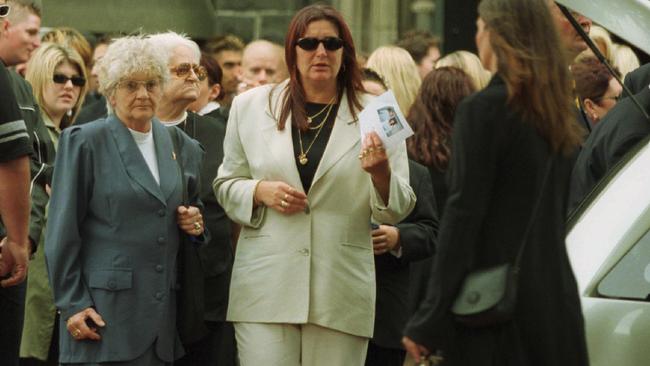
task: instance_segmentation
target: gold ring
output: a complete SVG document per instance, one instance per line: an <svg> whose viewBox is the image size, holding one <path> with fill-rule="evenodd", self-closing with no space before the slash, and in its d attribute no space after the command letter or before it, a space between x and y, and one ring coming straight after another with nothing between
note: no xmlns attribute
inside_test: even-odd
<svg viewBox="0 0 650 366"><path fill-rule="evenodd" d="M194 222L194 228L196 231L200 231L202 227L202 225L197 221L198 222Z"/></svg>
<svg viewBox="0 0 650 366"><path fill-rule="evenodd" d="M285 193L284 198L284 200L288 200L289 196L289 194Z"/></svg>
<svg viewBox="0 0 650 366"><path fill-rule="evenodd" d="M289 205L287 201L283 200L281 201L281 205L283 208L287 208Z"/></svg>
<svg viewBox="0 0 650 366"><path fill-rule="evenodd" d="M360 160L364 158L366 156L362 153L361 152L358 156L359 161Z"/></svg>
<svg viewBox="0 0 650 366"><path fill-rule="evenodd" d="M380 146L376 147L377 152L378 151L382 151L386 149L382 146Z"/></svg>
<svg viewBox="0 0 650 366"><path fill-rule="evenodd" d="M371 147L367 149L368 153L373 153L374 152L374 148L372 147Z"/></svg>
<svg viewBox="0 0 650 366"><path fill-rule="evenodd" d="M81 335L81 331L78 329L74 329L71 333L71 334L73 338L77 338Z"/></svg>

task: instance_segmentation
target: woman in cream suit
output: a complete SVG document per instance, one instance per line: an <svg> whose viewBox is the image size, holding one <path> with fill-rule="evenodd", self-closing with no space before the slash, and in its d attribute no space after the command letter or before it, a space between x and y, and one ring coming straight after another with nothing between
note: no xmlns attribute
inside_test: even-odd
<svg viewBox="0 0 650 366"><path fill-rule="evenodd" d="M290 25L286 42L286 59L291 78L283 83L255 88L237 97L232 105L224 145L224 160L213 186L219 201L230 217L243 226L238 244L231 285L228 320L234 322L241 365L316 366L363 366L368 339L373 333L375 282L370 220L395 224L404 218L414 206L415 197L408 183L408 168L405 146L386 151L377 135L360 136L357 115L367 101L364 95L350 31L338 12L329 6L313 5L298 11Z"/></svg>

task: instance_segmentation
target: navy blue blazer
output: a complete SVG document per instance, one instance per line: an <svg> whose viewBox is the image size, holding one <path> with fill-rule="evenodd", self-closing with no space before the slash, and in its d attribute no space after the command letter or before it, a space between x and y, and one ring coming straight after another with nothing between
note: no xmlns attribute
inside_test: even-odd
<svg viewBox="0 0 650 366"><path fill-rule="evenodd" d="M160 359L170 362L182 355L183 350L176 332L176 301L175 297L176 261L179 244L179 229L176 222L176 211L182 200L182 190L176 158L183 163L190 204L202 207L198 196L203 148L183 133L178 151L173 155L173 145L167 129L154 118L152 126L160 178L157 184L127 127L111 114L105 119L66 129L61 136L55 165L45 246L45 253L56 306L61 311L60 334L60 363L95 363L136 359L153 345ZM100 331L101 341L75 341L65 327L67 318L88 307L94 307L107 323Z"/></svg>

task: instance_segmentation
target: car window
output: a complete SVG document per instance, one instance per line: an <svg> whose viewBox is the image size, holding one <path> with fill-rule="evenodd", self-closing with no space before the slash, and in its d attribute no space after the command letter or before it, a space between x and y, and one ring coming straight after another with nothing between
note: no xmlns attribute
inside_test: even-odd
<svg viewBox="0 0 650 366"><path fill-rule="evenodd" d="M622 258L598 284L597 291L600 296L635 300L650 300L650 231L647 231L641 238Z"/></svg>

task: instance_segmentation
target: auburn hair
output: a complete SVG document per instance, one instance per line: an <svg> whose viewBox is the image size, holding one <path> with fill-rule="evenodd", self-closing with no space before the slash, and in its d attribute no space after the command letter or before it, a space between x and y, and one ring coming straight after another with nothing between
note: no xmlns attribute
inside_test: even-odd
<svg viewBox="0 0 650 366"><path fill-rule="evenodd" d="M410 158L428 167L434 167L441 171L446 170L451 154L450 145L453 120L457 107L464 98L476 91L474 84L470 76L460 69L455 67L441 67L431 71L425 78L407 117L415 134L406 141L408 154Z"/></svg>
<svg viewBox="0 0 650 366"><path fill-rule="evenodd" d="M350 30L340 13L332 6L318 4L308 6L298 11L290 22L285 43L285 57L289 75L289 81L285 88L277 120L278 130L284 130L287 118L291 115L292 125L304 131L308 128L305 106L306 100L305 92L297 66L296 43L305 33L309 24L315 21L324 20L331 22L338 29L338 34L344 43L343 49L342 64L337 77L337 93L339 100L345 92L352 116L356 118L357 112L362 109L359 93L364 90L361 81L361 73L357 64L355 47ZM270 96L269 103L272 113L276 115Z"/></svg>

